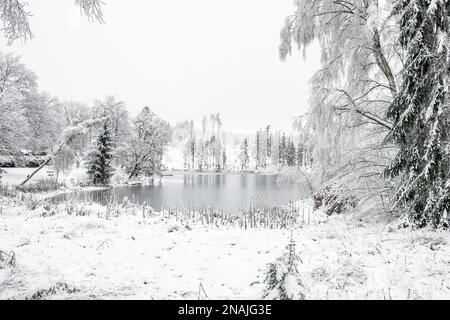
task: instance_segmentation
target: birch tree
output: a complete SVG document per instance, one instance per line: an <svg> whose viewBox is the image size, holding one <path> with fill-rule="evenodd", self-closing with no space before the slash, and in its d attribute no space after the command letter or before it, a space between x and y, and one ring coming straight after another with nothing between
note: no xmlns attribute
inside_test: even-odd
<svg viewBox="0 0 450 320"><path fill-rule="evenodd" d="M21 0L0 0L0 24L2 24L1 30L10 45L15 41L20 39L24 41L34 38L30 27L29 18L32 14L28 9L28 2ZM102 4L101 0L75 0L75 5L79 7L82 14L86 16L90 20L94 20L103 23Z"/></svg>
<svg viewBox="0 0 450 320"><path fill-rule="evenodd" d="M305 144L305 155L313 165L314 175L320 184L333 184L338 191L344 188L358 195L362 203L375 197L382 202L385 197L392 193L393 183L382 180L381 173L392 157L396 147L392 145L382 145L383 139L393 127L391 120L386 117L386 110L397 95L398 79L405 54L397 41L398 25L391 13L392 1L362 0L320 0L314 1L296 0L294 14L288 17L281 32L280 58L285 61L295 48L306 54L306 48L316 41L320 46L322 66L311 80L310 111L295 122Z"/></svg>

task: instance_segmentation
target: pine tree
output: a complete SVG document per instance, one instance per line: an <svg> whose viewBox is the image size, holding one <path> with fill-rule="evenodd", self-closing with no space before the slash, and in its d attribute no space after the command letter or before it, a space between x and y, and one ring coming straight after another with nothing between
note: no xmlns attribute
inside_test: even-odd
<svg viewBox="0 0 450 320"><path fill-rule="evenodd" d="M285 133L283 133L280 143L279 150L279 160L281 165L285 165L286 163L286 153L287 149L286 138Z"/></svg>
<svg viewBox="0 0 450 320"><path fill-rule="evenodd" d="M195 138L193 138L191 142L191 146L190 150L191 156L191 167L193 170L195 163L195 151L196 153L195 144Z"/></svg>
<svg viewBox="0 0 450 320"><path fill-rule="evenodd" d="M113 139L109 129L109 125L107 121L105 121L89 152L87 156L87 172L91 182L95 185L105 185L109 184L111 178L114 172L112 165L113 153Z"/></svg>
<svg viewBox="0 0 450 320"><path fill-rule="evenodd" d="M271 156L272 140L272 136L270 132L270 126L269 124L266 128L266 136L267 154L267 158L271 159L270 158Z"/></svg>
<svg viewBox="0 0 450 320"><path fill-rule="evenodd" d="M226 168L227 158L226 154L226 150L224 147L222 158L222 168L224 169Z"/></svg>
<svg viewBox="0 0 450 320"><path fill-rule="evenodd" d="M286 164L291 167L295 166L296 162L296 151L295 146L292 140L289 140L287 144L286 157Z"/></svg>
<svg viewBox="0 0 450 320"><path fill-rule="evenodd" d="M260 168L259 167L261 163L261 156L260 139L260 133L258 129L256 136L256 168Z"/></svg>
<svg viewBox="0 0 450 320"><path fill-rule="evenodd" d="M247 168L249 162L248 147L248 142L245 138L241 147L241 151L239 156L241 164L241 169L242 171Z"/></svg>
<svg viewBox="0 0 450 320"><path fill-rule="evenodd" d="M304 148L303 144L300 142L299 141L297 149L296 158L297 165L298 167L302 167L303 166Z"/></svg>
<svg viewBox="0 0 450 320"><path fill-rule="evenodd" d="M386 177L401 177L400 187L396 194L396 205L406 209L412 222L418 227L430 225L437 227L447 223L447 219L450 208L450 166L449 143L449 73L450 69L449 56L450 8L448 1L438 0L431 1L419 0L401 0L396 3L393 13L400 16L400 43L407 55L403 72L402 86L386 115L395 123L386 140L398 146L399 150L395 158L385 170Z"/></svg>

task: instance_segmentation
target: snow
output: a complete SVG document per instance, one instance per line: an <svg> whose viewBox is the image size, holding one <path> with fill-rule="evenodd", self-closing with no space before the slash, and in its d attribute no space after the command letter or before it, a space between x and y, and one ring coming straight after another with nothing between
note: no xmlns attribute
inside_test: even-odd
<svg viewBox="0 0 450 320"><path fill-rule="evenodd" d="M87 171L87 169L83 167L78 167L80 168L74 168L67 173L69 174L63 175L62 180L68 187L73 187L81 184L85 184L87 183L89 179Z"/></svg>
<svg viewBox="0 0 450 320"><path fill-rule="evenodd" d="M169 145L166 149L163 158L162 162L163 166L164 166L170 170L183 170L185 166L184 163L184 159L182 150L179 146Z"/></svg>
<svg viewBox="0 0 450 320"><path fill-rule="evenodd" d="M43 208L31 211L20 205L13 206L5 203L0 221L0 250L16 253L17 264L15 268L8 267L0 268L0 299L29 297L38 292L52 292L44 298L85 299L194 299L199 298L199 288L204 287L200 298L217 299L259 299L263 297L265 273L268 265L284 254L291 237L291 229L244 229L231 225L224 226L206 225L193 221L188 223L177 218L150 211L142 213L142 209L120 211L118 215L109 213L107 208L97 204L82 204L85 216L67 215L61 205L54 215L42 216ZM344 215L328 217L320 212L314 212L308 225L306 219L292 230L297 255L302 259L297 267L306 299L450 299L450 237L448 232L421 230L398 229L384 221L360 221L353 216ZM295 290L299 280L291 277L285 281L290 291Z"/></svg>
<svg viewBox="0 0 450 320"><path fill-rule="evenodd" d="M4 275L0 280L0 299L29 296L38 290L48 288L59 282L68 283L82 290L72 298L88 298L111 299L117 298L158 299L196 299L200 282L208 297L227 298L244 298L250 296L257 297L258 293L245 279L254 280L255 266L263 266L277 255L277 246L281 249L282 245L271 245L272 251L262 250L272 242L276 243L280 238L280 231L261 231L249 232L239 229L222 229L194 227L190 231L185 228L168 232L172 223L157 223L152 219L144 219L132 216L121 217L110 220L87 217L54 216L46 218L34 217L10 217L2 219L0 241L4 250L15 249L18 261L18 267L14 276Z"/></svg>
<svg viewBox="0 0 450 320"><path fill-rule="evenodd" d="M17 185L19 184L26 179L27 175L31 174L37 168L1 168L6 172L2 174L2 177L0 181L1 183L9 185ZM36 174L33 178L34 182L35 180L44 179L48 179L48 176L45 168L44 168Z"/></svg>
<svg viewBox="0 0 450 320"><path fill-rule="evenodd" d="M0 182L4 184L13 186L19 184L26 179L27 176L33 172L37 168L0 168L4 170ZM64 183L70 187L78 185L81 183L86 182L88 178L86 168L82 167L77 168L73 168L67 172L60 172L58 175L58 181ZM47 166L42 169L34 176L30 182L34 182L40 180L44 180L49 179L54 177L49 177L47 170L51 167Z"/></svg>

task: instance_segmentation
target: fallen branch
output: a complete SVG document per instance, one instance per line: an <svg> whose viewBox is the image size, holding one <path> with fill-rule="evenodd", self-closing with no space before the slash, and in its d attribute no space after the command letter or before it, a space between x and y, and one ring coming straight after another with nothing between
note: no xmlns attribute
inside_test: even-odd
<svg viewBox="0 0 450 320"><path fill-rule="evenodd" d="M16 265L16 261L15 254L16 253L12 252L9 254L5 252L0 250L0 262L4 264L5 266L10 267L15 267Z"/></svg>
<svg viewBox="0 0 450 320"><path fill-rule="evenodd" d="M25 184L36 174L56 157L63 147L68 144L74 139L78 136L85 134L87 129L100 123L107 119L103 117L95 119L92 120L88 120L81 123L76 126L67 128L65 131L63 141L59 145L57 149L49 156L45 162L41 164L38 168L28 175L26 179L20 184L21 186Z"/></svg>

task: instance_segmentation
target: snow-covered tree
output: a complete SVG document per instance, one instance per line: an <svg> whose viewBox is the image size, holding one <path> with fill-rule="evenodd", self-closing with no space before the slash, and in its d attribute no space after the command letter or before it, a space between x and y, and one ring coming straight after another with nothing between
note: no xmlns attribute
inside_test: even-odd
<svg viewBox="0 0 450 320"><path fill-rule="evenodd" d="M29 18L32 14L27 9L28 4L26 1L18 0L0 0L0 23L3 25L1 29L9 43L10 44L19 39L25 40L33 38L33 35L29 23ZM96 20L103 23L102 6L102 0L75 0L75 3L90 20Z"/></svg>
<svg viewBox="0 0 450 320"><path fill-rule="evenodd" d="M108 185L114 172L114 169L112 165L114 146L114 140L109 128L110 124L109 121L105 121L101 129L93 143L86 157L86 166L88 175L91 183L95 185Z"/></svg>
<svg viewBox="0 0 450 320"><path fill-rule="evenodd" d="M306 295L306 290L301 280L299 271L298 270L298 265L302 262L300 256L296 253L295 242L292 238L286 247L284 253L275 262L268 264L268 268L263 282L265 286L264 293L264 298L274 300L304 300Z"/></svg>
<svg viewBox="0 0 450 320"><path fill-rule="evenodd" d="M27 97L24 101L23 106L23 114L26 124L23 125L22 129L23 139L22 137L23 146L35 153L48 152L57 141L60 134L66 125L64 120L64 116L62 112L60 102L55 98L46 93L39 93L35 92L27 95ZM20 132L17 127L17 124L14 129Z"/></svg>
<svg viewBox="0 0 450 320"><path fill-rule="evenodd" d="M283 133L279 143L279 162L282 166L287 164L286 163L287 147L287 142L285 133Z"/></svg>
<svg viewBox="0 0 450 320"><path fill-rule="evenodd" d="M279 151L280 143L280 139L279 134L280 133L276 132L272 135L271 152L271 163L275 165L278 165L280 162Z"/></svg>
<svg viewBox="0 0 450 320"><path fill-rule="evenodd" d="M296 151L294 143L292 140L289 140L287 144L286 155L286 165L290 167L291 167L295 166L296 162Z"/></svg>
<svg viewBox="0 0 450 320"><path fill-rule="evenodd" d="M195 143L195 138L196 140L195 133L194 122L192 118L189 123L189 132L190 142L190 152L191 168L193 169L195 165L195 150L196 152Z"/></svg>
<svg viewBox="0 0 450 320"><path fill-rule="evenodd" d="M297 147L296 158L296 162L298 167L302 167L304 163L304 147L302 143L300 142L299 142Z"/></svg>
<svg viewBox="0 0 450 320"><path fill-rule="evenodd" d="M266 169L268 157L268 138L267 134L268 132L266 127L266 130L260 130L260 136L259 134L260 144L260 166Z"/></svg>
<svg viewBox="0 0 450 320"><path fill-rule="evenodd" d="M167 145L169 138L169 126L167 122L161 119L147 107L144 107L142 111L136 116L133 122L134 127L131 139L126 146L126 164L129 174L129 179L130 179L142 173L149 175L159 174L161 167L161 162L165 146Z"/></svg>
<svg viewBox="0 0 450 320"><path fill-rule="evenodd" d="M55 157L59 155L64 148L69 145L79 136L86 135L91 128L107 120L108 119L102 118L96 118L83 121L73 126L66 127L62 133L58 144L55 148L50 155L47 155L46 160L42 164L26 177L26 179L20 184L23 185L29 181L41 170L52 161Z"/></svg>
<svg viewBox="0 0 450 320"><path fill-rule="evenodd" d="M226 150L224 147L222 157L222 169L226 169L227 163L227 159Z"/></svg>
<svg viewBox="0 0 450 320"><path fill-rule="evenodd" d="M26 105L29 98L37 94L37 76L21 62L19 56L11 54L5 54L0 52L0 142L0 149L12 151L19 149L24 146L24 142L25 138L23 134L27 126L27 122L25 116Z"/></svg>
<svg viewBox="0 0 450 320"><path fill-rule="evenodd" d="M256 164L256 168L259 168L261 165L261 146L260 131L258 130L256 134L255 147L256 148L255 152Z"/></svg>
<svg viewBox="0 0 450 320"><path fill-rule="evenodd" d="M246 139L245 138L242 144L239 156L241 168L242 172L243 171L248 168L249 161L248 144L248 140Z"/></svg>
<svg viewBox="0 0 450 320"><path fill-rule="evenodd" d="M109 117L110 129L113 139L115 147L123 147L123 143L124 145L128 139L131 132L131 125L129 120L129 116L127 108L125 102L117 100L115 96L109 95L103 100L98 100L94 101L93 113L94 117Z"/></svg>
<svg viewBox="0 0 450 320"><path fill-rule="evenodd" d="M198 143L197 151L196 155L197 159L197 165L200 172L201 172L205 169L206 165L206 158L207 160L206 152L206 148L203 139L200 139Z"/></svg>
<svg viewBox="0 0 450 320"><path fill-rule="evenodd" d="M266 128L266 149L267 153L266 154L268 159L272 158L271 157L272 147L272 135L270 131L271 126L269 124Z"/></svg>
<svg viewBox="0 0 450 320"><path fill-rule="evenodd" d="M391 121L386 118L386 110L396 96L400 72L404 57L404 50L399 46L397 36L399 29L397 22L391 15L392 1L364 0L337 1L333 0L297 0L295 4L295 12L287 18L281 33L280 57L283 61L297 48L305 54L308 46L316 42L320 45L322 66L311 80L310 110L296 121L301 141L305 141L304 152L305 162L312 167L315 185L331 184L337 187L332 190L340 190L342 186L351 189L362 200L377 200L372 207L377 210L390 201L385 201L392 193L395 181L387 181L381 177L383 170L393 156L395 148L383 146L383 139L392 127Z"/></svg>
<svg viewBox="0 0 450 320"><path fill-rule="evenodd" d="M450 76L450 6L448 1L438 0L427 1L423 0L397 1L392 13L400 17L400 44L406 51L405 67L402 73L402 84L396 97L386 113L393 122L393 127L386 140L399 146L399 152L384 172L390 177L401 176L401 182L396 196L397 204L406 208L412 221L419 227L430 225L436 227L447 223L450 207L450 98L449 94Z"/></svg>

